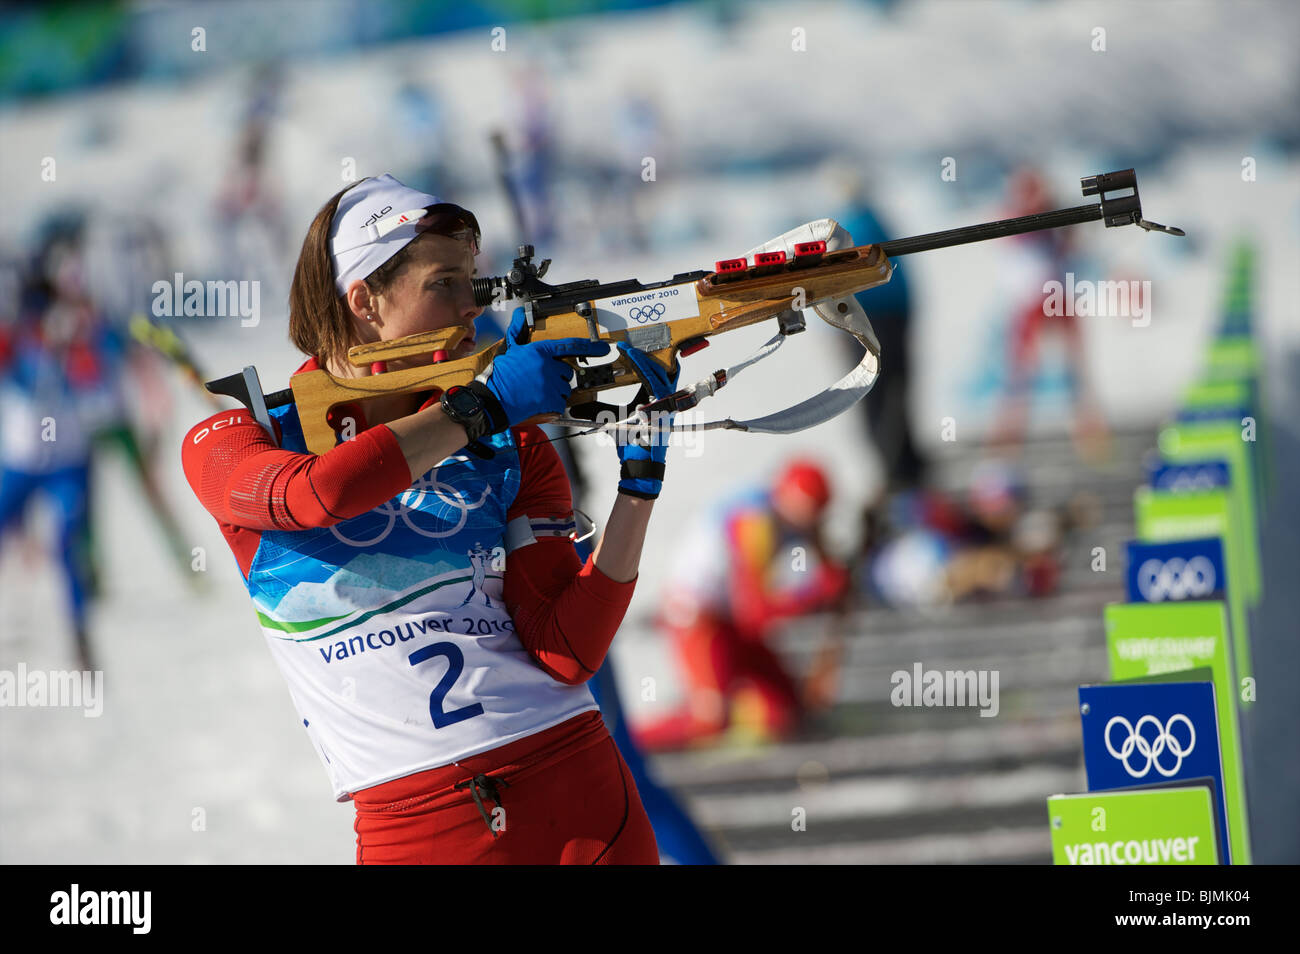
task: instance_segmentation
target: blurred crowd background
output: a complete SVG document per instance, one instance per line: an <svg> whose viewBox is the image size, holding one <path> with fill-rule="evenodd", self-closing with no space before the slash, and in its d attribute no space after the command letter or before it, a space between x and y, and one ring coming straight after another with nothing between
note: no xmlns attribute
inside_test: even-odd
<svg viewBox="0 0 1300 954"><path fill-rule="evenodd" d="M1132 533L1130 498L1159 422L1176 406L1219 319L1230 248L1244 239L1255 249L1256 316L1284 468L1294 420L1300 291L1300 11L1291 3L961 2L396 2L232 2L8 6L0 17L0 465L52 475L42 486L8 483L0 524L0 668L88 665L105 671L105 714L16 708L0 718L0 862L351 861L351 810L335 804L258 633L233 560L179 472L179 438L215 404L199 384L255 363L267 390L280 389L301 360L286 340L287 290L299 244L315 211L346 182L383 172L473 210L484 228L480 274L502 274L523 240L554 261L547 280L658 280L732 257L803 222L830 215L865 243L1082 203L1079 177L1135 166L1147 217L1186 229L1186 239L1094 226L901 258L891 283L859 296L883 344L884 376L860 409L789 439L708 432L673 450L634 602L614 652L626 716L662 754L651 761L728 861L1048 861L1044 796L1081 788L1073 685L1105 676L1099 607L1122 596L1121 542ZM757 498L783 530L803 533L821 570L768 581L771 612L738 624L768 655L727 661L754 678L712 687L691 667L710 571L746 555L719 543ZM857 361L849 336L819 324L699 409L700 419L765 414L813 394ZM888 673L918 660L1003 671L1001 716L890 709ZM1145 282L1141 317L1044 318L1043 283L1075 280ZM160 315L154 282L258 282L258 313L242 317ZM613 501L617 462L609 447L579 439L569 445L584 510L600 519ZM1256 832L1277 832L1277 861L1300 858L1296 823L1269 806L1295 800L1294 773L1259 782ZM682 373L691 380L748 352L770 332L759 327L720 337ZM58 405L60 459L35 462L22 415ZM821 804L830 826L790 839L790 805ZM780 686L797 686L802 698L783 707ZM1108 570L1093 566L1096 546L1112 553Z"/></svg>

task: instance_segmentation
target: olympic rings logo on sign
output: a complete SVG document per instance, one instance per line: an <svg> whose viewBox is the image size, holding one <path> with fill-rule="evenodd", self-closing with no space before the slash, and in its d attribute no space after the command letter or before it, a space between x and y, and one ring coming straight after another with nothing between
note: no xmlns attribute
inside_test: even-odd
<svg viewBox="0 0 1300 954"><path fill-rule="evenodd" d="M1127 773L1134 778L1141 778L1147 775L1153 765L1163 777L1172 777L1181 769L1184 758L1193 752L1196 739L1194 726L1189 718L1180 713L1171 716L1162 728L1158 718L1151 715L1142 716L1134 727L1123 716L1113 716L1105 727L1104 738L1107 750L1115 758L1121 761ZM1128 733L1117 752L1111 741L1111 728L1120 723ZM1180 721L1188 727L1189 739L1185 749L1172 733L1173 726ZM1178 759L1173 767L1167 770L1159 763L1159 756L1167 749ZM1139 772L1129 764L1129 756L1135 751L1147 761ZM1149 724L1155 726L1158 735L1149 742L1141 733L1144 725Z"/></svg>
<svg viewBox="0 0 1300 954"><path fill-rule="evenodd" d="M1137 585L1140 593L1149 602L1192 599L1208 596L1215 591L1217 580L1214 564L1206 556L1197 556L1185 561L1180 558L1172 558L1166 561L1153 558L1144 562L1137 571Z"/></svg>
<svg viewBox="0 0 1300 954"><path fill-rule="evenodd" d="M643 307L639 306L633 307L629 313L630 317L639 323L643 323L655 320L664 315L666 310L663 303L656 303L652 305Z"/></svg>
<svg viewBox="0 0 1300 954"><path fill-rule="evenodd" d="M1213 471L1201 468L1193 471L1173 471L1163 477L1159 483L1159 489L1182 492L1215 489L1219 484Z"/></svg>
<svg viewBox="0 0 1300 954"><path fill-rule="evenodd" d="M348 536L333 525L328 529L340 542L359 548L372 546L381 542L388 537L400 519L408 529L425 538L438 539L453 536L467 524L469 511L481 508L491 493L491 485L485 485L478 499L473 502L468 494L436 478L436 467L396 498L386 502L361 516L378 515L386 519L381 529L369 537L358 539ZM420 509L430 494L459 513L453 526L437 530L422 528L412 519L411 514L424 512Z"/></svg>

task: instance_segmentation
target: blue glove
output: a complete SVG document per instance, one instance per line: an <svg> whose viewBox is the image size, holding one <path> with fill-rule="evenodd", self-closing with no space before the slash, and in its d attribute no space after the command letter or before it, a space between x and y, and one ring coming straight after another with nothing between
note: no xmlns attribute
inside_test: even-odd
<svg viewBox="0 0 1300 954"><path fill-rule="evenodd" d="M494 360L488 376L481 387L475 389L488 407L496 432L538 415L564 412L575 370L561 358L584 356L594 357L609 354L609 342L577 338L551 339L520 344L519 340L523 329L523 309L517 309L507 332L507 349Z"/></svg>
<svg viewBox="0 0 1300 954"><path fill-rule="evenodd" d="M508 347L523 343L525 333L527 329L526 324L526 314L524 308L520 307L514 309L505 337Z"/></svg>
<svg viewBox="0 0 1300 954"><path fill-rule="evenodd" d="M620 493L647 499L656 499L661 491L671 425L674 415L667 412L656 412L653 416L647 442L643 444L618 438L617 450L621 466L618 488ZM617 346L622 355L632 362L649 385L649 400L658 400L675 392L680 367L670 375L644 352L630 346L620 341Z"/></svg>

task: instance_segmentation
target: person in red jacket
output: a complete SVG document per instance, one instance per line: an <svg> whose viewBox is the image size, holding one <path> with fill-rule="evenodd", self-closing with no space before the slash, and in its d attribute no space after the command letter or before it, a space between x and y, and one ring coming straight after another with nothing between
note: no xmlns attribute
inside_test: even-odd
<svg viewBox="0 0 1300 954"><path fill-rule="evenodd" d="M635 786L585 683L601 664L630 601L653 502L661 487L666 440L618 445L622 480L600 544L584 564L571 543L574 522L568 484L556 452L528 419L564 409L573 369L561 358L607 354L608 343L576 339L527 342L518 319L490 371L465 388L376 397L337 410L338 445L318 456L307 452L295 405L273 409L269 430L244 409L213 415L186 434L182 458L187 479L232 548L265 636L338 799L356 805L357 863L658 863L655 839ZM382 175L339 192L319 211L308 231L292 282L289 335L308 358L299 372L322 368L345 380L384 370L350 365L347 348L458 325L469 331L451 358L474 352L473 322L481 312L470 289L480 232L470 212ZM660 397L675 385L641 353L620 345ZM431 363L426 356L389 361L389 370Z"/></svg>
<svg viewBox="0 0 1300 954"><path fill-rule="evenodd" d="M1021 444L1030 419L1033 383L1042 359L1042 345L1050 336L1060 334L1067 363L1067 376L1074 417L1073 436L1076 447L1085 457L1100 457L1106 449L1106 427L1088 371L1081 315L1062 315L1049 308L1047 288L1049 282L1064 282L1075 254L1073 230L1050 230L1014 236L1007 249L1008 265L999 274L1009 300L1013 302L1008 342L1008 372L990 440L994 445L1013 448ZM1009 184L1009 217L1039 214L1058 207L1042 175L1032 168L1023 166L1012 175Z"/></svg>
<svg viewBox="0 0 1300 954"><path fill-rule="evenodd" d="M848 594L849 572L826 552L820 525L832 493L828 477L814 461L799 459L786 464L769 487L746 491L718 505L683 545L665 600L664 625L674 646L685 682L686 704L677 711L634 728L634 737L648 750L669 750L716 739L731 723L732 703L743 688L753 689L759 702L758 727L762 735L779 740L797 732L810 708L807 695L766 642L778 623L836 604Z"/></svg>

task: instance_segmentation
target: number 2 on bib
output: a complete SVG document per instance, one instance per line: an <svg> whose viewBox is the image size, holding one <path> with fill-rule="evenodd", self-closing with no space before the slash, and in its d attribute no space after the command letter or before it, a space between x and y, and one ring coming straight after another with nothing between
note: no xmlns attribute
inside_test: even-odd
<svg viewBox="0 0 1300 954"><path fill-rule="evenodd" d="M435 657L445 657L448 661L448 669L431 693L429 711L435 728L440 729L482 714L484 710L480 702L448 712L443 709L443 700L464 669L464 659L462 651L453 642L438 642L418 649L409 656L409 662L413 666Z"/></svg>

